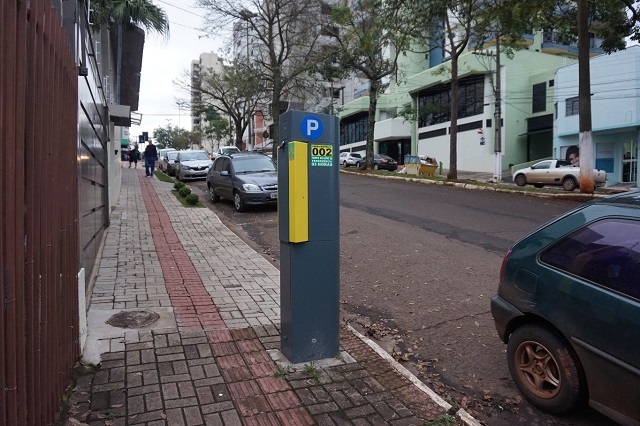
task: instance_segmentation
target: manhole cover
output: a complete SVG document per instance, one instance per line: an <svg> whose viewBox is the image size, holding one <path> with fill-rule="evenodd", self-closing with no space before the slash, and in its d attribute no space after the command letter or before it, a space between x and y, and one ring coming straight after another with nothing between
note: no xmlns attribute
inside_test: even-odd
<svg viewBox="0 0 640 426"><path fill-rule="evenodd" d="M160 316L158 313L151 311L140 310L136 311L122 311L112 316L106 323L112 326L122 328L139 328L148 326L157 322Z"/></svg>

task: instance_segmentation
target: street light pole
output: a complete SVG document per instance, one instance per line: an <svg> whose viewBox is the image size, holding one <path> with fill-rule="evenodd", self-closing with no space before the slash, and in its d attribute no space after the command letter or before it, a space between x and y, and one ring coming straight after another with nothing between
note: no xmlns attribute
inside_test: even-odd
<svg viewBox="0 0 640 426"><path fill-rule="evenodd" d="M502 165L501 142L501 120L502 122L501 113L501 81L500 58L500 37L499 34L496 38L496 68L495 91L495 105L494 112L495 128L494 151L495 158L494 167L494 182L498 182L502 181Z"/></svg>

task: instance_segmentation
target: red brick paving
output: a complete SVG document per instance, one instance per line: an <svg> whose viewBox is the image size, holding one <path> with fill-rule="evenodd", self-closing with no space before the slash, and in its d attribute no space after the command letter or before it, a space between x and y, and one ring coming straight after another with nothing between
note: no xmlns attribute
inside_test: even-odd
<svg viewBox="0 0 640 426"><path fill-rule="evenodd" d="M140 170L139 175L141 190L149 218L149 224L169 297L173 306L177 324L179 330L208 330L226 327L202 282L188 254L184 249L172 225L168 214L159 200L151 183Z"/></svg>

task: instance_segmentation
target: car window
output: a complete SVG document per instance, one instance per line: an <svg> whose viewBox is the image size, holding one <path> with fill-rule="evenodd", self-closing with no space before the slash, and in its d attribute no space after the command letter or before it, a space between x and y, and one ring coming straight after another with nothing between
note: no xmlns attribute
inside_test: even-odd
<svg viewBox="0 0 640 426"><path fill-rule="evenodd" d="M275 171L276 169L273 161L269 157L260 155L252 155L247 157L237 158L237 157L232 159L233 165L234 170L236 174L245 174L258 172Z"/></svg>
<svg viewBox="0 0 640 426"><path fill-rule="evenodd" d="M197 151L195 152L185 152L180 155L180 160L183 161L206 160L209 160L209 158L205 151Z"/></svg>
<svg viewBox="0 0 640 426"><path fill-rule="evenodd" d="M362 158L360 154L356 153L352 153L352 155L351 153L352 157L357 158Z"/></svg>
<svg viewBox="0 0 640 426"><path fill-rule="evenodd" d="M590 224L562 239L541 253L540 260L545 263L611 289L635 298L640 299L640 236L640 221L624 219L607 219Z"/></svg>
<svg viewBox="0 0 640 426"><path fill-rule="evenodd" d="M222 171L232 172L231 171L230 162L228 158L223 158Z"/></svg>
<svg viewBox="0 0 640 426"><path fill-rule="evenodd" d="M230 154L242 152L236 147L224 147L220 149L223 154Z"/></svg>
<svg viewBox="0 0 640 426"><path fill-rule="evenodd" d="M542 169L549 169L551 165L552 162L550 161L544 161L539 163L538 163L531 167L535 170Z"/></svg>
<svg viewBox="0 0 640 426"><path fill-rule="evenodd" d="M556 167L560 167L571 166L571 163L567 161L562 160L558 160L556 164Z"/></svg>
<svg viewBox="0 0 640 426"><path fill-rule="evenodd" d="M213 168L214 166L214 171L219 172L221 172L223 169L224 158L218 158L215 162Z"/></svg>
<svg viewBox="0 0 640 426"><path fill-rule="evenodd" d="M167 155L168 160L175 160L177 157L179 153L176 151L172 151L174 152L169 152Z"/></svg>

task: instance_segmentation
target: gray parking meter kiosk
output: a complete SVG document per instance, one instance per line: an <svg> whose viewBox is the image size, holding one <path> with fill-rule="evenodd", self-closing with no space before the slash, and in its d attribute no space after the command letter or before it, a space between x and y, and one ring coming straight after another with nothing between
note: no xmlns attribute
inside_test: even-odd
<svg viewBox="0 0 640 426"><path fill-rule="evenodd" d="M339 353L339 138L339 121L336 116L298 111L288 111L280 117L280 141L278 152L278 211L281 265L280 277L281 291L281 351L290 362L297 363L334 357Z"/></svg>

